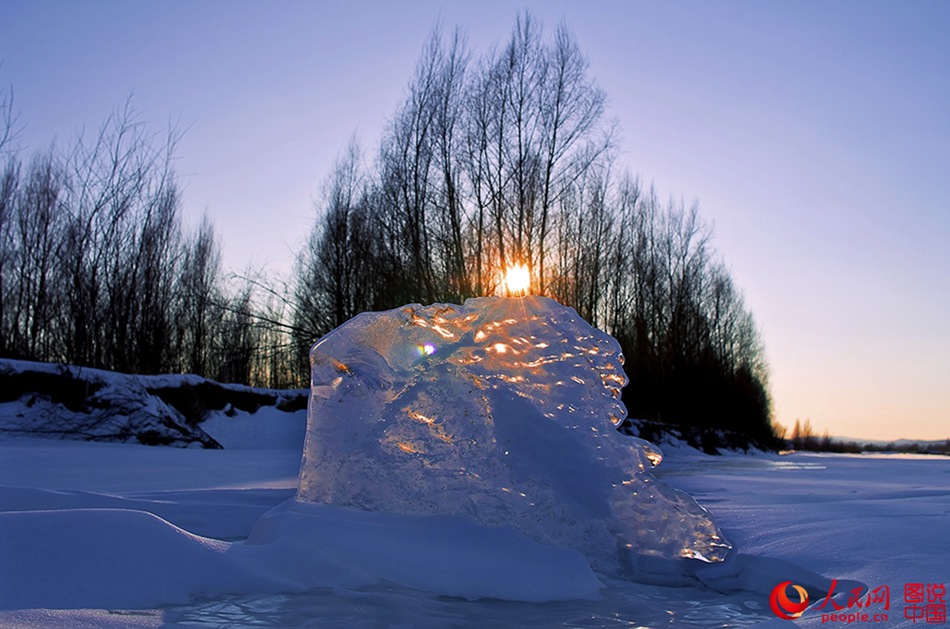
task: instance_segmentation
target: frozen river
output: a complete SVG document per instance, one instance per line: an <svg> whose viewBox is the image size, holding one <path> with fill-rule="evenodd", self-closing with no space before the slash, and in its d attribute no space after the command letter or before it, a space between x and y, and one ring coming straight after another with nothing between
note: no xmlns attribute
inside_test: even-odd
<svg viewBox="0 0 950 629"><path fill-rule="evenodd" d="M369 587L321 587L298 593L235 596L219 595L174 603L118 607L75 604L22 609L17 605L0 612L0 625L120 627L195 626L345 627L550 626L579 627L730 627L762 624L795 626L775 618L766 592L772 583L750 589L754 580L795 580L799 573L816 573L837 583L833 601L822 610L819 596L794 624L807 627L826 626L821 615L839 605L847 613L845 585L863 584L866 592L887 587L890 597L887 619L852 626L913 626L914 605L905 599L905 585L944 586L950 578L950 459L920 456L756 455L705 456L688 450L669 449L657 476L692 495L710 511L745 563L735 579L735 591L718 591L697 585L676 587L627 582L605 577L602 600L532 603L454 598L385 583ZM192 450L121 445L39 441L10 441L0 445L0 508L9 514L48 509L53 518L87 509L148 511L191 533L221 540L242 540L262 514L293 495L298 480L299 448ZM35 531L37 545L45 542L41 535L69 537L70 531L53 525L48 533ZM0 564L0 587L9 587L17 578L5 564ZM64 572L82 570L82 565L63 565ZM1 553L13 552L0 537ZM67 545L69 539L45 539ZM142 546L153 542L145 538L136 540ZM176 566L187 575L189 564Z"/></svg>

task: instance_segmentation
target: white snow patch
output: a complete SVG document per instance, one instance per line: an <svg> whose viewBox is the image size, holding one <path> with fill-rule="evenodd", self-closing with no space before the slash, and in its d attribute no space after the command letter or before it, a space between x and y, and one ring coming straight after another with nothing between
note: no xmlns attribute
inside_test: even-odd
<svg viewBox="0 0 950 629"><path fill-rule="evenodd" d="M288 448L300 452L305 438L307 411L285 412L271 406L265 406L252 413L237 410L212 412L200 425L202 429L219 443L225 449L239 449Z"/></svg>

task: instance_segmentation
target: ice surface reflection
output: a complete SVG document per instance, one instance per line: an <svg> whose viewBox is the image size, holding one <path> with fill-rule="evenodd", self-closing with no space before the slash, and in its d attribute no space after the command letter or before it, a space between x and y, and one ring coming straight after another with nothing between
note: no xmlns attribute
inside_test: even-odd
<svg viewBox="0 0 950 629"><path fill-rule="evenodd" d="M825 470L826 466L820 462L803 460L800 458L786 459L771 454L762 456L729 457L722 459L715 459L715 469L717 473L728 474L759 473L763 471L778 473L788 471L816 471ZM711 463L707 460L699 457L691 458L678 458L674 466L662 468L657 472L657 476L664 477L670 477L682 475L690 475L709 469Z"/></svg>
<svg viewBox="0 0 950 629"><path fill-rule="evenodd" d="M773 618L766 599L754 594L728 595L692 588L672 588L605 579L607 587L601 601L570 601L536 604L486 599L474 601L439 596L393 585L384 585L356 590L337 588L319 588L304 593L222 598L166 609L164 617L165 626L319 627L323 628L416 627L420 628L513 626L530 628L557 627L607 628L618 627L684 627L700 629L751 626Z"/></svg>

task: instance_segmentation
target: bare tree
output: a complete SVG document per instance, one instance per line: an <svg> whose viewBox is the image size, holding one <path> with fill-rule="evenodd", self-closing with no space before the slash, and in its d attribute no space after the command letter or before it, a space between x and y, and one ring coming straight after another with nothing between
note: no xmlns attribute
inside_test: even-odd
<svg viewBox="0 0 950 629"><path fill-rule="evenodd" d="M402 260L407 277L404 282L409 294L415 294L427 301L435 300L436 289L433 264L434 248L429 221L431 212L432 177L437 174L437 156L434 144L436 110L438 106L438 67L441 56L441 43L437 35L433 35L425 47L414 77L410 84L406 100L396 113L382 142L379 161L380 178L380 201L383 207L383 218L394 237L391 242L395 256Z"/></svg>
<svg viewBox="0 0 950 629"><path fill-rule="evenodd" d="M437 33L432 37L439 52L429 70L435 74L433 134L434 153L437 171L432 180L434 213L437 218L434 224L438 263L437 274L441 281L437 289L440 299L459 300L473 295L468 269L465 238L467 221L462 177L463 165L462 131L465 124L464 95L469 55L460 32L456 29L447 48L440 47Z"/></svg>
<svg viewBox="0 0 950 629"><path fill-rule="evenodd" d="M16 287L16 298L14 302L12 337L18 353L24 356L54 356L53 324L56 319L57 296L54 284L57 263L59 259L64 225L60 211L63 174L53 155L49 152L36 157L31 165L17 205L15 228L16 273L14 279Z"/></svg>
<svg viewBox="0 0 950 629"><path fill-rule="evenodd" d="M536 276L536 290L545 294L550 287L546 273L549 238L555 212L563 197L598 162L608 157L613 146L614 128L603 124L605 93L587 76L588 63L565 26L557 30L552 41L545 42L542 28L527 14L520 15L506 47L482 59L468 96L467 170L475 201L473 214L478 236L476 251L479 266L486 250L494 260L488 263L503 270L511 260L527 264ZM491 247L484 245L489 224L495 238Z"/></svg>
<svg viewBox="0 0 950 629"><path fill-rule="evenodd" d="M19 163L14 157L10 157L0 175L0 355L7 356L13 354L13 323L9 320L11 316L10 310L7 306L10 297L9 293L15 285L12 277L8 277L12 272L12 267L14 254L14 242L12 230L15 202L18 193L19 179Z"/></svg>
<svg viewBox="0 0 950 629"><path fill-rule="evenodd" d="M13 254L12 227L15 200L19 183L19 172L20 166L17 156L17 151L12 145L16 136L16 115L14 111L13 87L0 91L0 156L4 161L0 175L0 355L9 355L12 351L11 326L8 322L7 295L11 285L6 275L10 272L11 258Z"/></svg>
<svg viewBox="0 0 950 629"><path fill-rule="evenodd" d="M606 289L611 283L616 270L610 267L609 255L614 248L615 215L608 199L610 192L609 167L605 164L587 169L580 179L574 181L570 188L561 194L555 232L557 257L547 291L561 302L571 304L583 318L594 325L605 326L610 317L607 298L609 293Z"/></svg>
<svg viewBox="0 0 950 629"><path fill-rule="evenodd" d="M481 60L469 86L466 98L467 109L466 162L474 203L472 257L475 276L475 289L477 294L491 293L498 274L507 266L509 253L506 249L507 235L506 227L508 211L504 192L508 187L509 171L507 167L508 119L508 108L510 84L504 67L493 53Z"/></svg>
<svg viewBox="0 0 950 629"><path fill-rule="evenodd" d="M299 254L293 284L293 332L298 344L298 351L302 356L317 338L357 314L373 306L374 288L381 281L375 276L373 258L377 238L369 213L368 193L362 170L360 149L354 140L339 160L324 187L319 217L312 230L307 244Z"/></svg>
<svg viewBox="0 0 950 629"><path fill-rule="evenodd" d="M15 144L20 129L18 125L19 114L14 108L14 95L12 86L0 91L0 158L6 157L11 158L19 152Z"/></svg>
<svg viewBox="0 0 950 629"><path fill-rule="evenodd" d="M174 263L178 254L180 200L171 166L177 132L172 128L160 143L138 119L130 100L108 119L90 143L81 137L67 159L70 185L66 206L69 213L69 227L64 249L65 266L62 281L70 287L66 298L70 325L66 341L70 362L131 370L158 370L167 367L168 357L162 354L172 329L167 319L173 296Z"/></svg>
<svg viewBox="0 0 950 629"><path fill-rule="evenodd" d="M587 76L588 62L564 25L557 29L554 40L545 51L544 80L540 91L541 153L543 158L538 239L538 289L545 292L547 285L545 274L547 237L552 208L580 177L584 177L593 166L609 152L613 144L613 128L600 129L606 97L605 93Z"/></svg>
<svg viewBox="0 0 950 629"><path fill-rule="evenodd" d="M212 223L205 214L196 233L184 243L179 274L177 280L177 305L175 309L179 357L179 369L197 374L210 374L213 364L213 337L222 315L220 304L223 297L220 293L220 272L221 256Z"/></svg>
<svg viewBox="0 0 950 629"><path fill-rule="evenodd" d="M251 383L255 364L255 356L259 348L260 336L253 307L251 286L245 286L241 292L228 300L224 307L224 313L218 327L219 357L215 378L221 382Z"/></svg>

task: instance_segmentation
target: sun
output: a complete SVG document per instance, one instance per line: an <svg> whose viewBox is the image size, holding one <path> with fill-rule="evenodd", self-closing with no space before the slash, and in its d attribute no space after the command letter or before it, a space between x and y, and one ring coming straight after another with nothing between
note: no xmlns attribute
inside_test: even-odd
<svg viewBox="0 0 950 629"><path fill-rule="evenodd" d="M504 280L504 284L506 291L509 295L520 295L527 294L530 286L530 273L526 265L518 264L508 268L505 274Z"/></svg>

